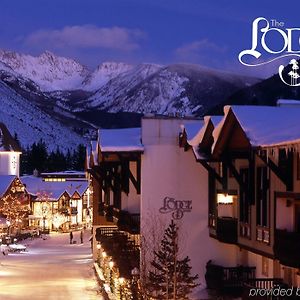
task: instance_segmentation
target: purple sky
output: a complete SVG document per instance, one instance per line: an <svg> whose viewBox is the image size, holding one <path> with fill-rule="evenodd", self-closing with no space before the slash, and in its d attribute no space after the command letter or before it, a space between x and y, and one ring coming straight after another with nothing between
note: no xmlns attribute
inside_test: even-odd
<svg viewBox="0 0 300 300"><path fill-rule="evenodd" d="M0 14L0 48L8 49L36 55L46 50L50 50L56 54L74 58L87 65L93 67L104 61L122 61L132 63L149 62L163 64L167 64L179 62L194 63L220 69L263 76L274 71L274 64L254 69L242 66L237 59L239 52L251 46L251 29L252 21L258 17L264 17L269 20L274 19L285 22L285 27L300 27L299 11L300 3L288 3L284 1L260 1L256 0L246 1L233 0L229 1L186 0L66 0L2 0ZM273 40L277 38L275 34Z"/></svg>

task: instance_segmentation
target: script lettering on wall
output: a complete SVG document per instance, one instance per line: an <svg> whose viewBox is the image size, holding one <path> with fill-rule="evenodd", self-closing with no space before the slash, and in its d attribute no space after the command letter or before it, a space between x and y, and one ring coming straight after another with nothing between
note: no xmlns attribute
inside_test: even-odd
<svg viewBox="0 0 300 300"><path fill-rule="evenodd" d="M192 201L190 200L175 200L175 198L169 197L165 197L163 200L163 205L159 210L160 213L165 214L171 213L172 214L172 218L176 220L183 219L181 218L185 215L183 214L192 211Z"/></svg>

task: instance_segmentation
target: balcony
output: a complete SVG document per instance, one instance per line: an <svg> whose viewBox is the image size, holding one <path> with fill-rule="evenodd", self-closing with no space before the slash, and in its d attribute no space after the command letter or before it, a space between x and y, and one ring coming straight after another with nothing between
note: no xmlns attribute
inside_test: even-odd
<svg viewBox="0 0 300 300"><path fill-rule="evenodd" d="M221 242L232 244L236 244L238 239L238 222L236 218L226 217L218 217L216 223L216 235L217 239Z"/></svg>
<svg viewBox="0 0 300 300"><path fill-rule="evenodd" d="M112 205L105 205L104 203L104 216L105 216L107 221L109 222L113 222L113 216L114 212L113 207Z"/></svg>
<svg viewBox="0 0 300 300"><path fill-rule="evenodd" d="M267 300L276 299L283 299L283 298L279 296L280 297L269 295L262 296L258 295L251 295L250 291L254 289L255 290L263 290L270 291L274 288L278 288L277 287L286 289L290 288L284 284L282 279L280 278L254 278L248 280L243 283L243 290L242 299L245 300L259 300L263 299ZM292 295L291 297L287 298L291 300L295 299Z"/></svg>
<svg viewBox="0 0 300 300"><path fill-rule="evenodd" d="M71 207L71 215L77 215L78 213L77 207Z"/></svg>
<svg viewBox="0 0 300 300"><path fill-rule="evenodd" d="M243 292L243 288L244 282L248 282L250 280L255 278L255 267L242 266L234 267L225 267L218 265L213 264L209 262L206 267L206 272L205 276L206 282L208 289L216 290L218 294L223 295L228 294L226 295L231 295L236 297L240 296Z"/></svg>
<svg viewBox="0 0 300 300"><path fill-rule="evenodd" d="M57 211L60 211L58 212L67 216L69 215L69 209L66 207L62 207Z"/></svg>
<svg viewBox="0 0 300 300"><path fill-rule="evenodd" d="M119 230L125 231L132 234L139 234L140 232L140 214L134 214L127 212L129 211L120 210L116 211L115 209L114 217L117 223Z"/></svg>
<svg viewBox="0 0 300 300"><path fill-rule="evenodd" d="M275 232L274 251L275 258L279 260L281 264L292 267L296 268L300 268L300 233L296 232L289 232L286 230L278 230L278 228Z"/></svg>
<svg viewBox="0 0 300 300"><path fill-rule="evenodd" d="M96 240L101 243L101 245L104 249L108 256L111 256L116 265L119 269L120 277L130 278L131 274L131 270L136 267L139 267L140 255L139 249L139 245L126 234L118 230L116 226L101 227L96 229Z"/></svg>

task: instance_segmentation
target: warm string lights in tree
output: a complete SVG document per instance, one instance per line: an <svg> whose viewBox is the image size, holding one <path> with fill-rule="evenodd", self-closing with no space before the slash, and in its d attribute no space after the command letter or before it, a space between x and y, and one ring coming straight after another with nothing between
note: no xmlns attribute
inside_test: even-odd
<svg viewBox="0 0 300 300"><path fill-rule="evenodd" d="M24 226L23 222L30 212L30 208L29 205L24 197L24 194L16 193L11 193L2 198L0 206L0 213L6 218L10 228L20 229Z"/></svg>
<svg viewBox="0 0 300 300"><path fill-rule="evenodd" d="M57 212L58 213L53 214L52 218L52 222L53 226L57 229L61 226L66 222L67 222L67 217L64 215Z"/></svg>

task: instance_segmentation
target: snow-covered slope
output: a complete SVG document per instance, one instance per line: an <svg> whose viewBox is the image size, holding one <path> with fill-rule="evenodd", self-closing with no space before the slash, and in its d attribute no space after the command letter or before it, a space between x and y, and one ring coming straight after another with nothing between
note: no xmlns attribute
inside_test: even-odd
<svg viewBox="0 0 300 300"><path fill-rule="evenodd" d="M68 128L63 126L62 124L56 121L50 116L32 104L26 99L21 96L2 82L0 80L0 122L3 122L8 128L12 135L17 132L17 134L22 146L25 147L39 141L42 138L46 143L49 151L54 150L58 147L65 152L69 148L74 149L81 143L87 142L81 137Z"/></svg>
<svg viewBox="0 0 300 300"><path fill-rule="evenodd" d="M145 64L146 65L140 65L112 79L103 86L86 100L81 101L79 109L90 108L104 109L112 112L127 111L132 112L149 113L172 114L176 113L185 114L204 114L208 109L224 99L239 89L252 84L257 81L256 79L237 76L232 74L193 65L179 64L165 67Z"/></svg>
<svg viewBox="0 0 300 300"><path fill-rule="evenodd" d="M40 86L41 90L45 91L64 90L80 88L83 81L89 73L88 69L74 60L62 57L59 57L48 51L43 53L37 57L32 56L9 51L0 50L0 61L8 66L18 74L33 81Z"/></svg>
<svg viewBox="0 0 300 300"><path fill-rule="evenodd" d="M83 80L81 89L91 91L99 89L101 86L105 85L108 81L117 76L134 68L134 66L129 64L112 62L104 62L97 67L96 70L91 73Z"/></svg>
<svg viewBox="0 0 300 300"><path fill-rule="evenodd" d="M99 89L98 91L87 100L83 100L80 104L80 106L83 104L90 108L99 108L114 110L112 107L120 103L120 99L125 100L124 98L127 94L129 92L142 82L159 70L162 68L158 65L148 64L141 64L113 78ZM121 111L120 107L115 107L115 111Z"/></svg>
<svg viewBox="0 0 300 300"><path fill-rule="evenodd" d="M100 111L113 113L118 112L151 113L192 115L202 115L237 91L258 82L257 79L243 77L194 65L180 64L165 66L150 64L129 65L124 63L108 62L102 63L93 72L72 59L57 56L47 51L36 57L8 51L0 50L0 82L4 83L18 94L34 107L35 106L53 121L67 126L77 132L90 134L89 130L93 127L92 122L99 125L96 114ZM52 134L51 130L44 133Z"/></svg>
<svg viewBox="0 0 300 300"><path fill-rule="evenodd" d="M78 90L95 91L105 84L113 78L135 67L129 64L112 62L105 62L101 64L93 71L91 71L86 67L72 59L58 56L48 51L46 51L37 57L0 49L0 70L11 71L17 76L21 76L34 82L40 87L41 91L47 92L73 90Z"/></svg>

